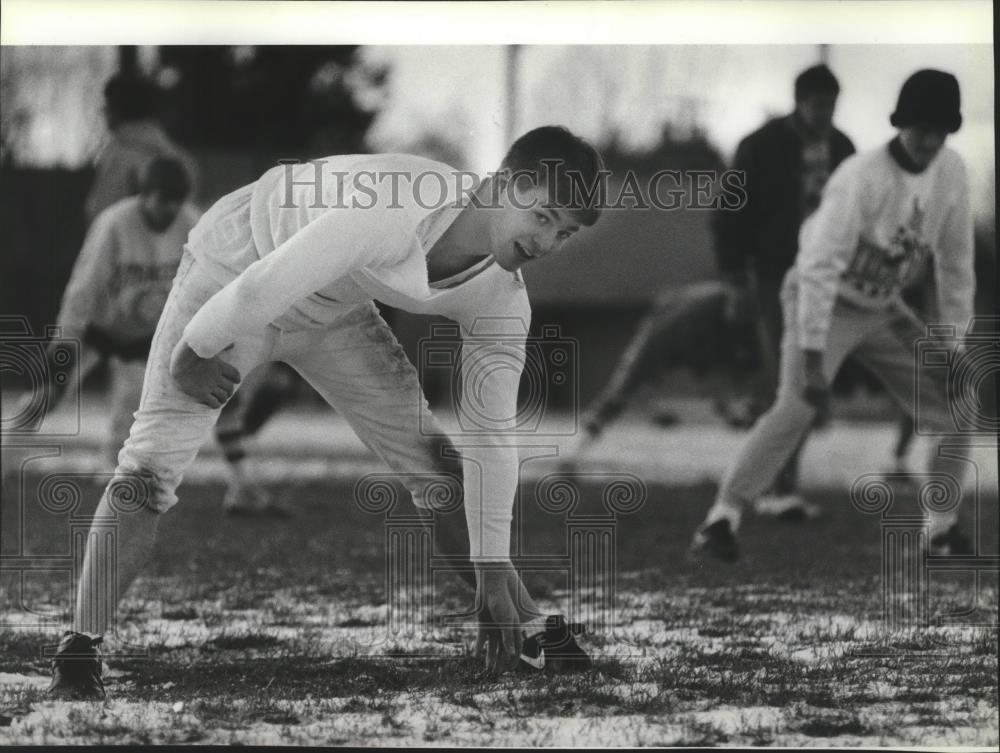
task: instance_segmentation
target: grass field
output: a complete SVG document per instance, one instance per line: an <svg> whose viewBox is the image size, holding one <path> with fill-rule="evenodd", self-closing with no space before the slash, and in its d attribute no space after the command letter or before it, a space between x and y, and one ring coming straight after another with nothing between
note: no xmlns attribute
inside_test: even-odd
<svg viewBox="0 0 1000 753"><path fill-rule="evenodd" d="M69 610L69 574L4 574L0 643L0 743L192 743L410 745L568 745L997 746L997 631L997 575L931 574L928 589L933 625L888 630L882 616L882 539L877 517L863 516L840 493L817 497L828 513L825 519L796 525L750 518L744 529L744 561L735 566L687 561L688 538L712 499L711 486L676 489L653 485L643 509L617 519L613 609L594 614L612 628L584 639L597 658L595 671L585 674L484 677L469 653L472 629L448 626L391 633L388 620L384 522L353 504L351 484L302 484L273 490L297 512L288 522L227 519L220 511L221 485L185 486L182 502L167 518L150 566L123 601L121 634L149 649L147 657L109 660L108 704L45 700L48 668L40 647L56 637ZM36 510L37 481L26 484L23 521L17 509L18 490L10 479L3 488L4 551L9 553L23 530L26 554L67 553L68 516ZM525 518L529 553L551 554L564 545L564 517L534 508ZM566 573L531 571L524 576L545 607L564 612L570 599ZM452 575L434 577L434 614L461 612L472 597ZM980 539L989 553L997 553L997 500L988 499L979 511ZM581 485L582 505L593 504L596 488ZM91 509L100 491L92 482L83 488ZM914 594L896 594L904 609L913 608ZM34 621L49 627L9 627Z"/></svg>

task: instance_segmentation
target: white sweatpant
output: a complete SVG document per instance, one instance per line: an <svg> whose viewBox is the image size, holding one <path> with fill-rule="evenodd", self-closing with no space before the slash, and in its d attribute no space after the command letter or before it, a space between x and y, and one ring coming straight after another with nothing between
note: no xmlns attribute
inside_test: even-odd
<svg viewBox="0 0 1000 753"><path fill-rule="evenodd" d="M915 341L925 335L925 327L916 316L901 304L884 311L862 310L838 299L835 305L823 362L826 378L830 384L848 355L855 357L884 383L891 397L912 417L919 403L921 424L943 432L954 431L944 384L929 380L918 380L920 394L915 398ZM813 422L815 409L804 400L804 356L796 340L798 293L797 280L793 270L786 276L781 295L784 320L779 388L775 403L755 424L735 461L723 479L707 524L726 517L737 528L744 505L752 503L768 489ZM932 455L930 472L951 474L961 487L967 464L960 459L968 455L967 436L942 439ZM952 510L930 516L932 528L939 530L957 519L957 505ZM941 444L949 444L947 455L939 450Z"/></svg>

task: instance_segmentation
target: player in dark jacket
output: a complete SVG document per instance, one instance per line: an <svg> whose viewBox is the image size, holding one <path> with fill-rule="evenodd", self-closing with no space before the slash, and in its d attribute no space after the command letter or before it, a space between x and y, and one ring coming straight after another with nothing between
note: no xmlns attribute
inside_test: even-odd
<svg viewBox="0 0 1000 753"><path fill-rule="evenodd" d="M800 225L817 207L827 178L842 161L856 151L849 137L834 127L832 121L840 89L835 75L823 64L803 71L794 81L795 109L791 114L771 120L742 140L737 149L732 169L745 172L746 205L734 210L720 209L713 217L717 257L722 277L744 293L756 309L758 349L760 356L760 376L750 410L754 419L773 403L777 385L779 352L782 333L782 316L779 294L783 278L796 259ZM806 510L797 494L798 452L794 454L774 485L775 507L800 515Z"/></svg>

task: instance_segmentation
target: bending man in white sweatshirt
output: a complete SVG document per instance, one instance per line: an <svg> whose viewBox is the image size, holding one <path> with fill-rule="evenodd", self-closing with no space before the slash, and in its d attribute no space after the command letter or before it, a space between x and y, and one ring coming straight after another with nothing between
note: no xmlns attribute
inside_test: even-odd
<svg viewBox="0 0 1000 753"><path fill-rule="evenodd" d="M63 637L68 653L81 654L79 634L101 635L112 626L116 603L138 572L154 542L160 517L177 502L176 488L242 376L261 362L284 361L296 369L352 426L363 441L401 477L419 508L435 508L441 482L458 484L449 508L435 515L434 542L476 590L489 652L499 666L518 661L522 626L541 617L510 561L512 507L518 481L517 396L531 311L519 267L558 251L580 228L594 224L600 214L592 198L573 188L594 185L603 164L592 146L560 127L543 127L525 134L512 145L500 168L470 196L463 182L472 177L425 158L396 154L339 156L271 169L255 182L219 199L192 231L153 342L140 409L95 516L118 515L117 593L103 581L100 547L89 542L78 592L73 633ZM463 363L475 366L477 379L464 379L461 405L478 427L468 445L456 447L428 411L416 371L374 305L376 300L413 313L444 315L461 325ZM92 671L81 679L70 659L61 663L57 654L53 690L76 687L101 695ZM138 486L138 498L126 503L129 488Z"/></svg>
<svg viewBox="0 0 1000 753"><path fill-rule="evenodd" d="M961 126L959 85L954 77L941 71L921 70L909 78L902 88L891 122L900 132L888 145L847 158L831 176L818 209L801 228L800 248L795 265L786 276L781 294L785 321L779 394L775 404L757 423L724 480L705 522L696 532L691 549L729 561L739 558L735 535L743 508L767 489L819 412L827 409L829 387L845 358L850 354L873 371L904 410L914 415L914 344L927 330L902 301L901 292L919 273L928 256L933 258L938 284L939 310L942 320L964 333L971 319L975 285L973 227L966 170L961 158L943 142ZM954 431L944 384L921 379L918 399L922 419L942 432ZM932 550L941 553L968 551L970 544L957 528L957 509L928 515ZM931 470L960 475L965 464L935 453Z"/></svg>

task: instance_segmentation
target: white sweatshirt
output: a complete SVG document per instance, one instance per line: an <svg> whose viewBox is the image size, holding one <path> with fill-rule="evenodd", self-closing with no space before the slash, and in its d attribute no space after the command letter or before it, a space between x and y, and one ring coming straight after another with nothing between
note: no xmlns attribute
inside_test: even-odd
<svg viewBox="0 0 1000 753"><path fill-rule="evenodd" d="M800 247L795 266L798 283L798 340L801 348L824 351L836 297L864 309L883 310L899 301L901 291L918 275L929 254L934 259L941 322L955 325L961 334L970 321L975 288L973 222L965 167L959 155L945 146L924 171L916 175L901 168L886 146L851 156L840 165L826 185L820 206L800 230Z"/></svg>
<svg viewBox="0 0 1000 753"><path fill-rule="evenodd" d="M518 451L514 442L518 391L531 308L521 277L492 264L455 287L430 288L425 256L461 210L454 172L449 166L405 154L335 156L321 161L318 184L316 163L275 167L240 192L250 192L250 221L255 249L233 245L223 259L210 243L200 252L233 279L201 308L185 328L184 339L200 357L213 357L230 344L273 323L285 331L324 327L361 302L375 300L413 313L442 315L458 323L463 337L462 353L463 373L477 378L462 378L461 410L470 441L455 441L464 457L465 502L473 560L508 561L512 507L518 481ZM198 253L198 238L209 229L199 226L192 233L191 250ZM209 210L205 222L227 223ZM442 185L447 188L445 199L440 198Z"/></svg>
<svg viewBox="0 0 1000 753"><path fill-rule="evenodd" d="M114 203L99 214L91 225L68 282L57 321L64 337L81 337L89 324L96 325L112 337L127 342L151 336L154 332L180 261L184 243L197 220L197 212L192 206L184 205L172 225L160 234L151 230L142 218L139 197L133 196Z"/></svg>

